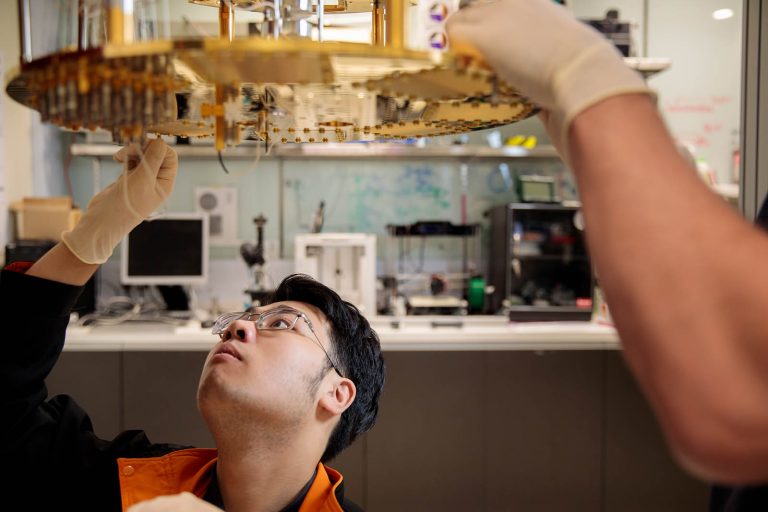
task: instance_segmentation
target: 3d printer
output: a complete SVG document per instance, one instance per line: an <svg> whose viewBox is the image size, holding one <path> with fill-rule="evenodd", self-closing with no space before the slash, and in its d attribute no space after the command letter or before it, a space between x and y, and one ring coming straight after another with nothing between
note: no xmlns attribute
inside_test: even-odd
<svg viewBox="0 0 768 512"><path fill-rule="evenodd" d="M469 312L484 312L484 281L480 286L480 295L469 291L476 288L474 280L480 279L474 271L479 254L479 224L454 224L447 221L420 221L406 225L387 225L389 237L388 244L397 243L396 265L383 280L383 298L379 307L379 313L399 315L405 313L413 315L465 315ZM451 253L448 257L455 258L456 253L460 253L460 266L456 266L455 262L441 261L442 269L426 268L425 255L428 242L434 244L439 241ZM419 257L413 257L416 251Z"/></svg>

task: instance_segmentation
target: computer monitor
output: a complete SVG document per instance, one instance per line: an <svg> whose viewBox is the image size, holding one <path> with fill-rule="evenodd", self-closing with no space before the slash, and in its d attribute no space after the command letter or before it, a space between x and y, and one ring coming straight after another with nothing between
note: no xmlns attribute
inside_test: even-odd
<svg viewBox="0 0 768 512"><path fill-rule="evenodd" d="M198 285L207 283L208 271L208 214L188 213L167 213L161 217L141 223L124 239L121 252L121 283L128 285Z"/></svg>

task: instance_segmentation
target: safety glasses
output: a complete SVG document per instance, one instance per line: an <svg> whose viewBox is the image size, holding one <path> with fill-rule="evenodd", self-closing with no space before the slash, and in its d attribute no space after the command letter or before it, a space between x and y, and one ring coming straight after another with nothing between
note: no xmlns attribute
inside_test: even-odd
<svg viewBox="0 0 768 512"><path fill-rule="evenodd" d="M287 307L281 307L266 311L260 314L251 312L233 312L223 314L217 318L211 332L216 335L220 335L224 334L232 323L238 320L254 321L257 331L294 331L298 334L306 338L312 339L295 329L300 318L304 321L314 337L314 341L318 344L325 354L331 366L339 375L343 377L342 373L333 361L325 348L320 341L314 329L311 321L306 314L298 310Z"/></svg>

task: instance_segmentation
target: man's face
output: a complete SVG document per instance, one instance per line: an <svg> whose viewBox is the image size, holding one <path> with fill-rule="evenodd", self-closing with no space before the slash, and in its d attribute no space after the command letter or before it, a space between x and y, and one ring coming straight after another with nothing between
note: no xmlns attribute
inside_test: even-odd
<svg viewBox="0 0 768 512"><path fill-rule="evenodd" d="M203 368L198 391L198 406L206 419L222 414L244 420L279 426L296 425L312 418L320 391L318 387L323 378L328 376L328 360L318 342L330 353L328 321L319 310L305 303L287 301L273 304L254 310L255 314L251 320L237 320L227 327L220 340L210 351ZM259 314L282 308L291 308L305 314L312 323L317 339L304 319L298 318L293 329L283 330L258 329L255 322Z"/></svg>

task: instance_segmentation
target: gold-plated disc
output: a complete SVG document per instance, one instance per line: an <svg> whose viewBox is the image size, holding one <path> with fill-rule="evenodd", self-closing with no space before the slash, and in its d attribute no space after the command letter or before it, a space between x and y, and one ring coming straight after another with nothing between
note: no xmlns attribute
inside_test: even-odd
<svg viewBox="0 0 768 512"><path fill-rule="evenodd" d="M423 116L424 120L434 123L468 123L496 125L501 124L509 124L528 117L534 112L531 103L519 101L512 103L495 104L476 102L439 102L431 103L427 108Z"/></svg>
<svg viewBox="0 0 768 512"><path fill-rule="evenodd" d="M424 99L430 101L441 101L461 99L468 97L482 97L494 94L500 95L510 98L519 98L518 94L511 87L497 80L494 74L487 70L477 67L460 67L448 66L420 70L416 72L397 72L383 78L368 80L358 85L369 90L377 90L386 95L399 96Z"/></svg>
<svg viewBox="0 0 768 512"><path fill-rule="evenodd" d="M152 125L147 127L147 132L163 135L189 137L208 137L213 136L215 132L215 128L212 123L194 122L187 120L178 120Z"/></svg>
<svg viewBox="0 0 768 512"><path fill-rule="evenodd" d="M22 71L8 84L7 92L16 100L41 112L42 119L71 129L108 129L119 142L143 138L146 133L198 137L214 135L221 146L236 144L244 137L279 143L320 143L443 135L496 126L528 117L535 110L486 69L456 63L451 54L372 46L358 43L320 42L297 38L267 39L256 37L230 41L216 37L109 46L85 52L65 52L27 63ZM184 102L176 119L177 97Z"/></svg>

